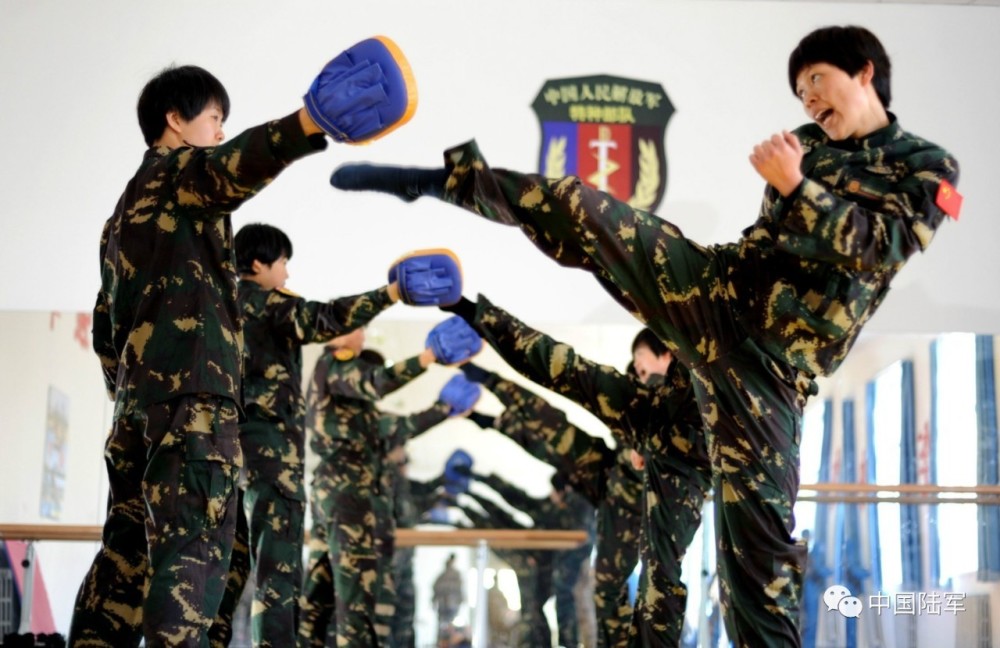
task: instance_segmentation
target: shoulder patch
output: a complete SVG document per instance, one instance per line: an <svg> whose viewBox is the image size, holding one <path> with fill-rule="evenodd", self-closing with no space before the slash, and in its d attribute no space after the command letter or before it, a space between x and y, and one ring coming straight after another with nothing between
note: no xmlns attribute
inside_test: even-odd
<svg viewBox="0 0 1000 648"><path fill-rule="evenodd" d="M939 186L935 199L935 204L947 215L957 221L959 217L959 213L962 205L963 197L951 183L946 180L942 180Z"/></svg>

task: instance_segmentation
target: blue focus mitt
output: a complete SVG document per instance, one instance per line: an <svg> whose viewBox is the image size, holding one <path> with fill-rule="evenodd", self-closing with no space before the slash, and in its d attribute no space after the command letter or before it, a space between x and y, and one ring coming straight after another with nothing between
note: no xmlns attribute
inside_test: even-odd
<svg viewBox="0 0 1000 648"><path fill-rule="evenodd" d="M449 457L446 461L444 472L444 487L446 492L450 494L455 495L468 492L471 479L471 470L473 463L473 458L469 453L461 449L456 449Z"/></svg>
<svg viewBox="0 0 1000 648"><path fill-rule="evenodd" d="M475 329L459 316L452 316L433 327L429 333L425 343L426 348L430 348L439 363L449 365L464 362L479 352L483 346L483 340Z"/></svg>
<svg viewBox="0 0 1000 648"><path fill-rule="evenodd" d="M469 411L473 408L481 396L482 388L478 383L471 382L462 374L456 374L442 388L439 395L439 400L449 405L449 414L454 415Z"/></svg>
<svg viewBox="0 0 1000 648"><path fill-rule="evenodd" d="M413 116L417 103L417 91L411 68L396 44L386 36L377 36L362 41L347 49L327 63L310 87L304 98L305 108L315 123L335 140L351 144L365 143L381 137L404 124Z"/></svg>
<svg viewBox="0 0 1000 648"><path fill-rule="evenodd" d="M451 250L440 248L412 251L398 259L390 267L388 273L388 282L397 282L401 301L405 303L418 306L436 306L453 304L462 298L462 273L458 258Z"/></svg>

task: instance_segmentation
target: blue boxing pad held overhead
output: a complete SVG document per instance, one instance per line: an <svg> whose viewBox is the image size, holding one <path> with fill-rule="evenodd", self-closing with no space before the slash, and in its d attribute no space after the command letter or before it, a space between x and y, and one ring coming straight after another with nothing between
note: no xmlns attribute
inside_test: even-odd
<svg viewBox="0 0 1000 648"><path fill-rule="evenodd" d="M461 449L456 449L449 457L446 461L444 472L445 488L446 492L455 495L468 492L471 479L471 470L473 463L473 458L469 453Z"/></svg>
<svg viewBox="0 0 1000 648"><path fill-rule="evenodd" d="M411 119L417 107L417 90L410 65L396 44L386 36L377 36L362 41L347 49L327 63L313 82L303 99L306 110L315 123L335 140L351 144L366 143L382 137Z"/></svg>
<svg viewBox="0 0 1000 648"><path fill-rule="evenodd" d="M460 316L455 315L436 325L429 333L425 343L426 347L431 349L438 363L449 365L464 362L478 353L483 347L483 341L479 333Z"/></svg>
<svg viewBox="0 0 1000 648"><path fill-rule="evenodd" d="M414 251L402 256L391 265L388 272L388 282L397 282L401 301L405 303L418 306L437 306L454 304L462 298L462 275L461 266L457 256L450 250L443 248L434 248Z"/></svg>

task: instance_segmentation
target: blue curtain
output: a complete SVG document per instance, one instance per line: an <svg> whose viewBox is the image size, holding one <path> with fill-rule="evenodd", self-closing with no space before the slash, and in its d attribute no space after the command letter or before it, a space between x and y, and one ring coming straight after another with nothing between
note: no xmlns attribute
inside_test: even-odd
<svg viewBox="0 0 1000 648"><path fill-rule="evenodd" d="M939 344L936 339L931 343L930 352L930 380L931 396L930 400L929 459L929 483L938 485L937 468L937 443L938 429L937 425L939 400L938 385L938 362ZM942 587L940 572L940 542L938 520L939 507L935 504L927 507L928 511L929 549L929 581L932 587Z"/></svg>
<svg viewBox="0 0 1000 648"><path fill-rule="evenodd" d="M912 361L905 360L901 362L902 374L902 422L900 456L900 483L905 484L917 484L917 452L914 395L914 374ZM904 591L917 591L924 587L924 583L921 556L921 537L919 521L919 504L904 504L900 506L901 530L902 586Z"/></svg>
<svg viewBox="0 0 1000 648"><path fill-rule="evenodd" d="M837 513L837 525L838 545L836 568L836 582L843 585L855 596L863 597L865 587L864 582L869 573L862 564L860 545L860 529L858 504L839 503ZM842 439L842 483L853 483L857 482L857 456L854 417L854 400L845 400L842 404L843 434ZM846 618L846 648L854 648L857 644L857 618Z"/></svg>
<svg viewBox="0 0 1000 648"><path fill-rule="evenodd" d="M867 442L866 447L866 472L865 479L867 483L873 484L877 482L875 447L875 424L874 419L876 386L874 380L866 383L865 394L865 421ZM873 592L882 592L882 567L877 504L871 503L865 505L867 516L869 547L871 558L871 566L872 588Z"/></svg>
<svg viewBox="0 0 1000 648"><path fill-rule="evenodd" d="M993 336L976 335L976 382L977 388L976 409L978 433L978 483L985 485L997 485L1000 481L998 477L998 442L994 370ZM1000 507L994 505L978 506L979 558L978 578L982 581L1000 581Z"/></svg>
<svg viewBox="0 0 1000 648"><path fill-rule="evenodd" d="M826 548L830 546L829 527L829 504L820 502L816 504L815 522L813 529L813 541L809 551L803 590L802 617L802 638L803 648L815 648L818 630L818 618L827 610L822 604L821 595L831 583L829 581L832 571L828 565ZM832 439L833 403L829 399L824 402L823 434L818 481L822 483L830 482L830 460L832 456Z"/></svg>

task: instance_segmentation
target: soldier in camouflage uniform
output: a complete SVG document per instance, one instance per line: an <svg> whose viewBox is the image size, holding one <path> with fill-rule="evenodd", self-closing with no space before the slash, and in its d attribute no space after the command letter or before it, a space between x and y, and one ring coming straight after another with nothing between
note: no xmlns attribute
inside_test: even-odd
<svg viewBox="0 0 1000 648"><path fill-rule="evenodd" d="M865 28L824 27L805 36L789 57L788 81L813 123L771 137L753 148L750 163L768 184L757 220L736 243L701 246L686 238L674 225L588 187L576 178L551 179L489 168L473 142L445 152L446 169L426 171L346 168L334 185L388 190L408 200L427 192L501 223L519 226L541 250L561 264L589 270L622 305L647 324L691 370L696 394L711 435L721 602L729 638L739 646L796 646L805 547L792 538L792 509L798 487L798 456L801 415L806 399L818 390L813 378L833 374L887 294L892 279L913 253L926 250L946 214L957 218L962 197L955 190L959 163L944 149L903 130L889 108L891 66L881 42Z"/></svg>
<svg viewBox="0 0 1000 648"><path fill-rule="evenodd" d="M648 329L641 330L632 344L634 376L580 357L573 348L533 329L481 296L476 304L466 299L444 309L456 312L473 325L504 359L524 376L580 404L606 424L621 447L635 448L645 460L641 549L643 566L635 608L628 634L628 646L679 646L683 627L687 590L681 578L683 556L700 524L702 507L712 480L706 436L687 370L673 359L663 343ZM569 447L595 443L587 434L568 425L565 415L529 390L468 364L462 367L469 373L483 372L484 384L504 402L533 412L533 424L511 437L524 445L522 438L531 439L546 452L557 455ZM567 472L573 485L580 483L569 466L559 468ZM588 454L577 448L573 453L584 458Z"/></svg>
<svg viewBox="0 0 1000 648"><path fill-rule="evenodd" d="M305 452L305 400L302 391L302 345L324 342L365 324L398 300L398 286L394 283L363 294L327 302L309 301L284 289L293 245L283 231L270 225L254 223L243 226L235 236L237 268L239 273L238 298L243 311L244 338L247 352L244 366L243 403L246 420L240 424L239 433L246 479L242 500L248 525L249 560L234 555L229 582L235 587L245 581L248 567L254 575L254 602L250 621L253 646L291 646L295 641L298 597L302 579L302 551L305 510L304 466ZM229 591L211 633L213 645L228 646L232 616L242 591Z"/></svg>
<svg viewBox="0 0 1000 648"><path fill-rule="evenodd" d="M380 415L376 402L423 373L437 359L430 348L389 368L358 358L364 342L364 329L358 329L352 333L333 340L318 360L307 391L307 426L311 434L310 447L320 459L314 473L312 493L320 518L325 524L333 582L336 636L338 645L381 646L389 640L389 625L395 594L391 577L392 535L389 531L393 514L387 455L391 441L380 436ZM318 634L306 625L300 628L300 640L312 641ZM451 408L440 404L444 416Z"/></svg>
<svg viewBox="0 0 1000 648"><path fill-rule="evenodd" d="M326 540L326 525L313 500L313 520L308 547L307 577L302 596L297 643L300 648L321 648L335 641L335 627L330 625L333 616L335 595L329 556L329 546ZM413 643L413 628L414 598L412 578L412 548L394 548L391 563L396 595L396 613L392 616L391 631L394 646L404 648ZM422 511L430 509L439 497L438 493L445 483L442 477L424 483L405 478L405 472L398 468L392 472L393 510L397 528L415 527ZM392 445L403 439L411 438L435 425L449 415L446 407L442 418L440 403L426 410L405 416L384 413L380 419L380 438L387 439L387 444ZM378 353L365 348L358 357L367 361L384 364ZM390 453L390 466L395 467L404 446L397 445Z"/></svg>
<svg viewBox="0 0 1000 648"><path fill-rule="evenodd" d="M632 466L629 447L622 446L617 450L609 449L602 439L592 436L570 424L563 413L533 393L470 362L460 367L472 380L480 381L509 406L499 417L490 417L473 411L469 418L484 428L494 428L508 436L533 456L551 465L566 476L574 489L596 508L596 550L594 560L594 603L597 619L597 646L617 647L626 646L633 610L629 601L628 580L638 562L642 508L643 475Z"/></svg>
<svg viewBox="0 0 1000 648"><path fill-rule="evenodd" d="M219 606L233 543L236 499L235 483L242 460L236 435L243 339L236 293L236 274L230 215L291 163L326 146L326 138L304 110L247 130L223 145L222 125L229 112L229 97L220 82L200 67L184 66L163 71L143 88L138 104L140 126L149 149L106 224L101 239L102 285L94 308L93 343L101 364L108 392L115 402L114 423L104 449L111 489L102 546L82 584L76 600L69 641L71 646L135 646L143 635L147 646L201 646Z"/></svg>

